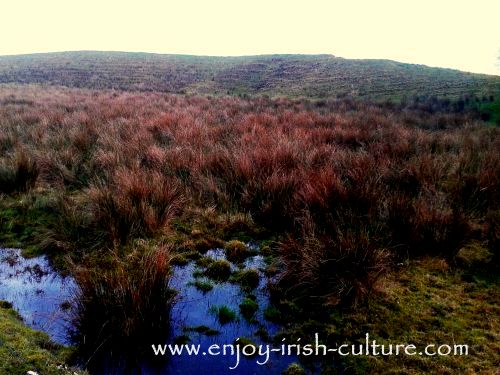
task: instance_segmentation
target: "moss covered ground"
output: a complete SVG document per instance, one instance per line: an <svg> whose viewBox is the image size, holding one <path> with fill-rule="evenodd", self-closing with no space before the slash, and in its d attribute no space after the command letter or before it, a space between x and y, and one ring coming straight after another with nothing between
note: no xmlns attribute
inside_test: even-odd
<svg viewBox="0 0 500 375"><path fill-rule="evenodd" d="M53 343L45 333L39 332L26 327L16 312L5 302L0 302L0 374L19 375L24 375L30 370L42 375L65 375L84 374L86 373L73 368L69 368L65 363L71 353L71 349Z"/></svg>

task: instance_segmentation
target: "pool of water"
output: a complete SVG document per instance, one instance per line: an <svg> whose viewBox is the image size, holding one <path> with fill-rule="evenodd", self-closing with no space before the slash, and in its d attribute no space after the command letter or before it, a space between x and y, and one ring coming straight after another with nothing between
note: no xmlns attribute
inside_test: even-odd
<svg viewBox="0 0 500 375"><path fill-rule="evenodd" d="M67 334L70 303L75 286L72 279L62 277L54 271L45 257L27 258L22 257L20 249L0 249L0 299L12 303L14 308L20 315L28 326L48 333L53 341L63 344L69 344Z"/></svg>
<svg viewBox="0 0 500 375"><path fill-rule="evenodd" d="M266 344L262 339L259 332L265 332L271 336L275 334L280 330L280 326L264 319L263 314L264 309L269 306L269 298L266 288L267 280L261 271L265 265L262 256L256 255L246 259L244 269L256 269L261 276L259 286L250 293L256 298L259 308L251 323L243 318L239 312L239 306L246 295L239 285L229 282L214 283L211 291L205 292L199 291L193 284L196 267L194 261L183 267L175 267L172 282L172 287L180 291L179 300L173 308L172 313L173 333L177 336L186 334L186 328L191 327L204 326L220 331L218 335L209 336L197 333L188 333L192 343L201 344L202 348L207 348L213 344L231 344L238 338L245 338L256 344ZM222 374L231 372L228 367L234 367L236 360L235 356L206 356L201 358L196 366L189 363L194 360L188 356L174 356L167 367L170 373L194 374L200 371L198 366L203 366L207 373ZM263 357L258 356L247 358L242 358L238 367L233 373L244 374L271 374L280 373L292 362L298 359L294 356L282 356L272 352L266 365L257 365L257 360L263 362ZM236 321L224 324L220 323L217 317L213 312L213 307L226 306L233 311L238 313ZM225 259L223 249L209 250L206 255L214 259ZM233 271L239 270L236 266L232 264ZM208 280L201 278L204 282Z"/></svg>
<svg viewBox="0 0 500 375"><path fill-rule="evenodd" d="M220 346L234 343L237 338L246 338L256 345L265 344L263 332L270 337L280 331L280 326L264 319L264 310L269 304L269 297L266 288L267 280L262 271L265 265L262 256L255 255L246 259L243 267L231 264L232 270L249 269L256 269L261 277L258 287L250 292L246 292L237 284L229 281L221 282L210 281L214 287L209 291L203 292L193 285L196 280L208 282L209 280L200 275L200 269L194 261L182 266L174 266L170 286L178 291L178 296L170 314L172 329L167 343L172 343L175 339L183 338L183 343L200 345L200 353L206 352L209 346L216 344ZM74 281L69 277L61 277L53 270L45 257L27 259L22 257L19 249L0 249L0 300L10 301L27 324L33 328L47 332L54 341L64 344L69 344L67 334L69 327L69 313L71 298L75 290ZM136 374L272 374L281 373L290 363L298 361L296 356L284 356L271 352L266 365L259 365L257 361L264 362L265 356L258 355L251 357L240 356L238 367L234 370L228 369L235 366L237 359L236 355L218 356L203 355L195 356L186 355L166 356L163 361L154 360L150 357L143 360L135 361L133 367L129 364L116 367L104 361L101 367L95 368L92 372L98 374L125 373ZM239 312L239 305L251 293L259 307L251 322L245 319ZM225 306L237 314L236 319L225 324L221 323L214 312L215 307ZM215 259L225 259L224 251L220 249L209 250L206 256ZM211 333L200 332L202 326L207 327Z"/></svg>

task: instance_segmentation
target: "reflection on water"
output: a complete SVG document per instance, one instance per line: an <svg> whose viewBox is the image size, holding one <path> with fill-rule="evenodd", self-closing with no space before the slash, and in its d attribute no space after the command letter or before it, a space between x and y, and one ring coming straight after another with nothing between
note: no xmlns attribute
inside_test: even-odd
<svg viewBox="0 0 500 375"><path fill-rule="evenodd" d="M171 311L171 333L166 342L156 342L151 344L173 343L175 338L183 337L188 344L200 344L202 349L214 344L222 345L231 344L238 338L245 338L256 344L266 344L261 337L275 335L281 327L263 319L263 310L270 304L266 288L266 279L262 271L264 264L262 256L254 255L246 260L242 269L231 263L232 270L247 269L254 269L259 272L260 280L258 287L250 293L260 307L250 323L239 314L239 306L247 295L239 285L229 281L225 282L213 283L213 289L203 293L193 285L195 280L210 282L202 276L194 276L198 268L194 262L174 267L170 286L179 292L176 302ZM26 259L21 256L19 250L11 249L0 249L0 300L6 300L12 303L28 325L48 333L54 341L67 344L68 315L68 302L75 288L74 281L69 277L63 278L53 271L45 257ZM123 362L119 367L104 360L100 366L93 368L92 372L98 374L197 374L201 373L212 374L273 374L280 373L292 362L298 359L294 356L284 357L272 352L267 365L258 365L256 361L264 357L241 358L237 369L232 371L228 369L235 364L235 356L195 356L183 355L160 359L150 356ZM226 306L237 314L236 320L222 325L213 312L213 307ZM215 249L210 251L205 255L214 259L225 259L223 250ZM209 327L211 334L200 331L200 326Z"/></svg>
<svg viewBox="0 0 500 375"><path fill-rule="evenodd" d="M67 329L69 301L74 287L73 279L60 277L50 266L48 261L45 257L27 258L22 257L20 249L0 249L0 300L4 300L12 303L27 325L36 329L48 333L53 341L63 344L69 344L66 333Z"/></svg>
<svg viewBox="0 0 500 375"><path fill-rule="evenodd" d="M182 267L175 267L171 286L180 292L180 300L172 309L172 321L174 334L178 336L186 333L185 328L190 327L206 326L221 332L217 335L211 336L200 333L189 333L190 343L199 344L205 349L214 344L232 344L237 337L246 338L257 344L265 344L259 336L258 332L266 332L271 336L277 333L280 327L263 319L263 310L270 304L266 290L266 279L260 270L264 268L263 256L257 255L246 259L245 264L245 269L258 269L261 279L258 288L251 292L256 298L259 308L255 316L256 322L250 323L239 314L236 321L222 325L218 320L215 314L211 313L211 308L224 305L239 313L239 305L246 296L238 285L230 282L216 283L211 291L205 293L200 291L193 285L195 266L194 262ZM235 357L207 356L201 358L193 365L193 357L185 356L174 356L168 366L169 373L190 374L199 373L201 365L207 373L219 374L230 373L229 367L235 365ZM269 362L262 366L256 363L257 358L262 361L264 359L255 357L242 359L238 369L231 372L239 374L272 374L279 373L286 368L288 364L297 360L295 356L283 357L272 353ZM217 249L209 251L206 255L214 259L225 259L223 250ZM237 270L237 266L232 265L233 270Z"/></svg>

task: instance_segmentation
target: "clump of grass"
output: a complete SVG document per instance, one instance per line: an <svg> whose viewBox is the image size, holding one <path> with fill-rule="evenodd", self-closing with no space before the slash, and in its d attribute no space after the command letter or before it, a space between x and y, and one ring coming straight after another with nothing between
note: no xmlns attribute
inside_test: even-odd
<svg viewBox="0 0 500 375"><path fill-rule="evenodd" d="M214 261L214 259L209 257L200 257L196 262L197 265L205 268L212 264Z"/></svg>
<svg viewBox="0 0 500 375"><path fill-rule="evenodd" d="M316 296L312 299L327 300L330 304L345 303L355 305L363 301L366 296L372 291L376 282L390 267L390 253L385 249L378 248L377 241L371 238L368 231L360 229L355 232L349 231L342 233L338 232L336 236L311 234L304 237L304 241L299 241L292 239L283 242L281 250L286 264L286 270L279 282L285 289L294 290L294 295L302 298L304 302L311 300L311 296Z"/></svg>
<svg viewBox="0 0 500 375"><path fill-rule="evenodd" d="M225 305L221 305L223 306L215 306L211 308L211 311L216 315L219 322L223 325L237 320L237 316L236 313L227 306Z"/></svg>
<svg viewBox="0 0 500 375"><path fill-rule="evenodd" d="M286 369L280 374L285 375L306 375L306 372L300 365L296 363L293 363L289 365L287 369Z"/></svg>
<svg viewBox="0 0 500 375"><path fill-rule="evenodd" d="M231 240L226 243L224 247L227 259L235 262L239 262L243 260L250 255L246 244L238 240Z"/></svg>
<svg viewBox="0 0 500 375"><path fill-rule="evenodd" d="M201 253L205 253L209 250L218 248L224 243L214 238L208 237L203 237L201 238L197 238L194 242L194 248Z"/></svg>
<svg viewBox="0 0 500 375"><path fill-rule="evenodd" d="M39 173L39 169L35 159L27 155L25 151L18 151L13 157L0 163L0 193L9 194L15 192L25 192L35 186Z"/></svg>
<svg viewBox="0 0 500 375"><path fill-rule="evenodd" d="M239 271L233 275L232 280L233 281L241 285L242 288L246 290L253 290L259 286L260 280L260 276L258 271L254 269L246 269Z"/></svg>
<svg viewBox="0 0 500 375"><path fill-rule="evenodd" d="M255 314L258 310L259 306L257 302L254 299L250 298L245 298L239 306L241 314L246 320L251 321L255 315Z"/></svg>
<svg viewBox="0 0 500 375"><path fill-rule="evenodd" d="M161 173L135 169L131 170L122 168L113 174L110 181L101 181L90 186L88 194L97 226L103 229L111 242L117 244L124 244L132 237L153 235L163 230L179 210L183 199L175 182L166 178Z"/></svg>
<svg viewBox="0 0 500 375"><path fill-rule="evenodd" d="M263 245L260 250L260 254L267 257L267 256L271 256L273 253L273 252L272 248L268 245Z"/></svg>
<svg viewBox="0 0 500 375"><path fill-rule="evenodd" d="M207 293L212 290L214 286L213 285L211 282L203 280L197 279L192 284L195 288L204 293Z"/></svg>
<svg viewBox="0 0 500 375"><path fill-rule="evenodd" d="M200 269L195 269L192 274L194 278L201 278L205 276L204 271Z"/></svg>
<svg viewBox="0 0 500 375"><path fill-rule="evenodd" d="M178 254L174 256L173 256L171 260L171 263L174 265L183 266L188 264L189 263L189 259L187 258L182 254Z"/></svg>
<svg viewBox="0 0 500 375"><path fill-rule="evenodd" d="M472 242L459 250L455 259L462 266L466 268L478 268L486 266L493 259L493 254L486 248L481 244L476 242Z"/></svg>
<svg viewBox="0 0 500 375"><path fill-rule="evenodd" d="M228 280L231 275L231 266L229 262L225 260L215 260L214 262L210 263L204 272L205 276L211 279L218 281L224 281Z"/></svg>
<svg viewBox="0 0 500 375"><path fill-rule="evenodd" d="M78 292L75 297L76 305L73 318L74 331L72 335L74 342L77 343L82 356L92 358L93 353L97 351L103 353L109 348L125 348L129 345L134 346L139 350L142 343L145 345L160 334L168 334L170 323L168 316L175 294L168 286L170 274L170 263L171 257L169 249L165 247L144 250L137 249L125 259L121 259L114 255L106 269L95 267L84 268L79 265L74 271L75 280L78 288Z"/></svg>
<svg viewBox="0 0 500 375"><path fill-rule="evenodd" d="M193 246L197 251L201 253L205 253L210 249L212 248L212 244L208 239L204 238L197 238L196 241L193 242Z"/></svg>
<svg viewBox="0 0 500 375"><path fill-rule="evenodd" d="M263 315L265 319L271 322L278 323L282 322L283 318L281 313L274 305L270 305L264 309Z"/></svg>

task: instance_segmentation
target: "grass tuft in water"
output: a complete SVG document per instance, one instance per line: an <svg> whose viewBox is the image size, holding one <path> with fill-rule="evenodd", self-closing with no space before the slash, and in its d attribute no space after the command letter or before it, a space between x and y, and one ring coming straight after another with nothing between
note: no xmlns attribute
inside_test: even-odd
<svg viewBox="0 0 500 375"><path fill-rule="evenodd" d="M164 246L152 249L136 249L124 259L115 256L106 269L94 267L84 268L80 266L75 268L74 273L78 291L75 297L76 305L73 318L74 331L71 338L78 345L83 358L98 358L96 351L104 355L111 348L129 348L137 352L148 347L150 342L163 338L168 334L170 326L169 311L173 303L175 294L168 286L170 274L170 250Z"/></svg>
<svg viewBox="0 0 500 375"><path fill-rule="evenodd" d="M246 320L251 321L255 314L258 310L259 306L257 302L253 299L249 298L245 298L239 306L241 314Z"/></svg>
<svg viewBox="0 0 500 375"><path fill-rule="evenodd" d="M260 280L260 276L258 271L254 269L243 270L238 272L232 277L232 281L233 281L241 285L242 288L246 290L253 290L257 288L259 284Z"/></svg>
<svg viewBox="0 0 500 375"><path fill-rule="evenodd" d="M231 274L231 266L229 262L225 260L216 260L207 267L205 271L205 276L217 281L227 281Z"/></svg>
<svg viewBox="0 0 500 375"><path fill-rule="evenodd" d="M192 285L201 292L206 293L212 290L214 286L213 285L211 282L197 279L190 285Z"/></svg>
<svg viewBox="0 0 500 375"><path fill-rule="evenodd" d="M243 260L250 255L247 245L241 241L237 240L233 240L226 243L224 247L227 259L231 261L239 262Z"/></svg>
<svg viewBox="0 0 500 375"><path fill-rule="evenodd" d="M216 314L217 317L221 325L222 324L223 325L237 320L237 314L227 306L225 305L221 305L223 306L218 306L212 307L211 311Z"/></svg>
<svg viewBox="0 0 500 375"><path fill-rule="evenodd" d="M296 363L291 363L288 368L282 372L282 375L306 375L306 373L304 369L299 365Z"/></svg>

